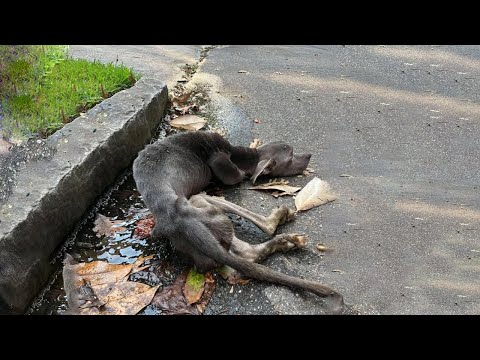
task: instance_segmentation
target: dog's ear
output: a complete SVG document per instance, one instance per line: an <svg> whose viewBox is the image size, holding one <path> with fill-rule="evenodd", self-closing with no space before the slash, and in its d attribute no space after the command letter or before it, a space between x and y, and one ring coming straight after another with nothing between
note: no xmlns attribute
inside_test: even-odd
<svg viewBox="0 0 480 360"><path fill-rule="evenodd" d="M270 160L262 160L258 163L256 168L251 178L253 184L255 184L257 177L263 175L270 173L275 166L277 162L273 159L268 159Z"/></svg>

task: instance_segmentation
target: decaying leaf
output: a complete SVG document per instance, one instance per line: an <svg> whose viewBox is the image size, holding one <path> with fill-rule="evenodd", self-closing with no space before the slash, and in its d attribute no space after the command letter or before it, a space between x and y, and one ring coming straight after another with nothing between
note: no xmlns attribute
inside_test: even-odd
<svg viewBox="0 0 480 360"><path fill-rule="evenodd" d="M94 261L89 263L80 263L73 265L64 265L64 269L68 267L73 270L76 276L75 282L75 286L78 287L82 285L87 280L92 286L122 281L131 271L133 267L133 264L128 264L124 265L118 264L110 264L104 261Z"/></svg>
<svg viewBox="0 0 480 360"><path fill-rule="evenodd" d="M307 167L303 172L302 174L305 176L307 176L315 172L314 169L310 168Z"/></svg>
<svg viewBox="0 0 480 360"><path fill-rule="evenodd" d="M250 144L249 147L252 148L257 148L260 144L261 143L260 139L256 139L258 138L254 139Z"/></svg>
<svg viewBox="0 0 480 360"><path fill-rule="evenodd" d="M238 284L243 285L247 284L250 280L251 279L244 279L240 273L234 269L226 265L223 265L223 266L217 269L217 272L225 279L228 284L234 285Z"/></svg>
<svg viewBox="0 0 480 360"><path fill-rule="evenodd" d="M188 304L192 304L198 302L202 295L204 291L204 286L206 279L204 274L199 273L193 268L191 268L187 276L184 287L183 292Z"/></svg>
<svg viewBox="0 0 480 360"><path fill-rule="evenodd" d="M93 231L95 232L97 237L106 236L110 236L117 232L121 232L126 230L126 228L119 225L119 224L124 223L124 220L113 220L110 218L101 214L98 214L95 220L94 225Z"/></svg>
<svg viewBox="0 0 480 360"><path fill-rule="evenodd" d="M191 131L196 131L204 127L206 123L205 119L195 115L182 115L170 121L171 126L176 128L180 128Z"/></svg>
<svg viewBox="0 0 480 360"><path fill-rule="evenodd" d="M321 252L330 252L333 250L331 249L324 244L322 243L318 243L316 246L317 250L319 250Z"/></svg>
<svg viewBox="0 0 480 360"><path fill-rule="evenodd" d="M308 210L314 207L319 206L324 204L335 200L336 196L330 193L330 187L328 183L322 180L317 177L315 177L298 193L295 199L295 205L298 211L303 211Z"/></svg>
<svg viewBox="0 0 480 360"><path fill-rule="evenodd" d="M184 106L180 108L176 108L176 110L180 112L183 115L187 114L191 108L195 106L196 105L187 105L185 106Z"/></svg>
<svg viewBox="0 0 480 360"><path fill-rule="evenodd" d="M92 287L100 301L105 303L100 310L100 314L105 315L135 315L145 307L150 304L156 292L160 285L152 287L148 285L137 282L127 281L117 283L92 286Z"/></svg>
<svg viewBox="0 0 480 360"><path fill-rule="evenodd" d="M13 144L7 141L0 138L0 154L5 154L9 152L9 150L13 145Z"/></svg>
<svg viewBox="0 0 480 360"><path fill-rule="evenodd" d="M248 189L255 190L276 190L278 191L271 194L276 197L280 196L289 195L293 195L302 188L300 187L296 187L288 185L289 183L288 181L283 179L279 181L276 180L270 181L267 183L261 184L253 187L249 187Z"/></svg>
<svg viewBox="0 0 480 360"><path fill-rule="evenodd" d="M174 283L159 290L150 303L167 313L172 314L188 314L197 315L201 313L195 305L188 304L183 294L183 288L185 281L187 277L187 271L183 271L176 279Z"/></svg>
<svg viewBox="0 0 480 360"><path fill-rule="evenodd" d="M139 256L136 261L132 264L131 263L132 267L130 274L129 275L134 273L145 269L151 266L149 265L145 265L145 262L152 260L154 257L154 255L150 255L148 256Z"/></svg>
<svg viewBox="0 0 480 360"><path fill-rule="evenodd" d="M205 277L204 291L202 296L196 305L197 309L200 313L203 313L211 298L214 292L216 285L216 283L211 272L208 272Z"/></svg>
<svg viewBox="0 0 480 360"><path fill-rule="evenodd" d="M136 226L134 230L133 235L140 239L144 239L150 237L154 226L155 226L155 221L152 214L151 214L146 217L138 221L137 220Z"/></svg>
<svg viewBox="0 0 480 360"><path fill-rule="evenodd" d="M193 91L187 91L177 96L172 98L172 102L174 106L178 106L184 104L189 98L192 92Z"/></svg>
<svg viewBox="0 0 480 360"><path fill-rule="evenodd" d="M154 256L142 257L132 264L123 265L109 264L103 261L96 261L88 263L77 263L68 253L64 262L63 275L64 285L69 308L68 313L72 314L129 315L134 315L150 303L159 286L151 287L141 283L127 281L130 273L146 268L142 264Z"/></svg>

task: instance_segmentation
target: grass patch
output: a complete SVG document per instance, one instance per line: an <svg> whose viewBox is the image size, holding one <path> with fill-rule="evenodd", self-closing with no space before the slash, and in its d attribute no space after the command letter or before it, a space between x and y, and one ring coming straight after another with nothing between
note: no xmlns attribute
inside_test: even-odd
<svg viewBox="0 0 480 360"><path fill-rule="evenodd" d="M106 64L79 59L72 59L67 56L68 48L64 46L0 46L0 94L4 117L2 121L5 135L19 137L38 135L45 137L56 131L79 115L111 95L134 84L140 78L132 70L122 65Z"/></svg>

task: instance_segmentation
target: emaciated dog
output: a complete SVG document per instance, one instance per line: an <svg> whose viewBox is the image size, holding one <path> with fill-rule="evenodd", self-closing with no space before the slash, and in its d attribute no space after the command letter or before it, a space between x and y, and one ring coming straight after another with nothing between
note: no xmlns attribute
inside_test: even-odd
<svg viewBox="0 0 480 360"><path fill-rule="evenodd" d="M152 232L152 238L163 237L169 239L175 248L192 259L198 271L203 272L213 269L225 264L247 276L255 279L284 285L308 291L328 299L329 311L336 313L341 311L343 304L343 297L331 288L316 282L286 275L256 263L273 252L303 247L307 237L297 234L281 234L266 242L255 245L248 244L235 236L232 223L224 212L232 213L249 220L269 235L273 235L278 225L293 219L295 214L293 210L285 206L276 207L268 217L264 217L218 197L211 196L201 193L214 178L227 185L237 184L249 176L253 182L261 175L288 176L300 174L307 168L311 154L294 154L291 146L284 142L278 141L263 145L255 149L241 146L234 146L217 133L200 131L173 135L149 145L140 152L133 165L133 175L138 189L145 203L153 214L156 224Z"/></svg>

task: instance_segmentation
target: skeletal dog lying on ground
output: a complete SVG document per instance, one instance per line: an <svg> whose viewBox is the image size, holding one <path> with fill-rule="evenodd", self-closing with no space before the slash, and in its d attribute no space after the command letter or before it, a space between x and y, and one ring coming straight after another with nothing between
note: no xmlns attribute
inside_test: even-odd
<svg viewBox="0 0 480 360"><path fill-rule="evenodd" d="M279 141L266 144L254 149L241 146L233 146L219 134L201 131L174 135L147 146L140 152L133 165L133 174L137 187L145 203L154 216L156 224L152 232L152 238L163 237L169 239L175 248L192 259L198 271L202 272L211 270L225 264L247 276L255 279L284 285L308 291L325 298L329 300L330 311L336 313L341 311L343 304L343 297L332 289L319 283L286 275L256 263L275 251L285 251L305 245L306 237L298 234L281 234L261 244L251 245L235 237L232 223L224 212L233 213L249 220L269 235L273 235L278 225L294 219L294 211L285 206L276 207L268 217L264 217L218 197L214 197L201 193L214 178L227 185L237 184L249 176L255 182L257 177L268 174L272 176L287 176L300 174L308 165L311 154L294 155L292 146Z"/></svg>

